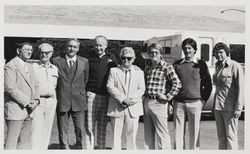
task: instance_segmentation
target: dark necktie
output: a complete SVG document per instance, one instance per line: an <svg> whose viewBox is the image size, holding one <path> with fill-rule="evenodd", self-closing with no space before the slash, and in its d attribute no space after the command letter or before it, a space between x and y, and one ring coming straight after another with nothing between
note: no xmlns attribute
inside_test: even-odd
<svg viewBox="0 0 250 154"><path fill-rule="evenodd" d="M74 61L72 60L69 61L70 67L71 69L74 64Z"/></svg>

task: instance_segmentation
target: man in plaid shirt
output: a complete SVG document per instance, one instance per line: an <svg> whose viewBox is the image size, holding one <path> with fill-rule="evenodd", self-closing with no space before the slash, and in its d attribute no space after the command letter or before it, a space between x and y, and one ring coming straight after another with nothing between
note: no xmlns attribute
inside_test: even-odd
<svg viewBox="0 0 250 154"><path fill-rule="evenodd" d="M168 103L173 97L177 95L181 87L181 83L173 67L169 64L164 61L161 55L161 53L163 50L160 44L154 43L149 46L148 53L151 60L151 64L145 68L146 85L146 89L144 101L144 117L145 141L146 149L155 149L156 144L158 149L171 149L171 145L170 136L168 128ZM156 139L155 137L156 134Z"/></svg>

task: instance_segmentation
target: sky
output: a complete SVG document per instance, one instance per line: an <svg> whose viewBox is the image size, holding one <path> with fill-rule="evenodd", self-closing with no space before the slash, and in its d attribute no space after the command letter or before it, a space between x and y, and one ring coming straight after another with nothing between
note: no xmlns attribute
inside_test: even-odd
<svg viewBox="0 0 250 154"><path fill-rule="evenodd" d="M208 6L204 5L202 6L175 6L174 9L178 11L182 11L191 13L197 15L202 15L211 17L224 19L228 20L237 21L241 23L245 24L245 15L246 13L241 12L232 10L226 11L223 13L221 13L222 10L231 9L238 9L246 11L244 6L224 6L219 5L217 6Z"/></svg>

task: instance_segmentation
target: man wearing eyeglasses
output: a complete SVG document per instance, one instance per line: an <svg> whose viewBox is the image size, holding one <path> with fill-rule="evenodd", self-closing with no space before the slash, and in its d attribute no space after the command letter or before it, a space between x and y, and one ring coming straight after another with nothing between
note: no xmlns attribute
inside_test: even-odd
<svg viewBox="0 0 250 154"><path fill-rule="evenodd" d="M150 65L146 66L145 71L146 85L146 89L144 101L143 106L144 104L144 125L145 141L146 149L171 149L171 144L170 135L168 127L168 105L173 97L177 95L181 87L181 83L172 65L166 63L162 57L161 53L164 51L161 45L157 43L154 43L149 46L148 51L149 56L151 61Z"/></svg>
<svg viewBox="0 0 250 154"><path fill-rule="evenodd" d="M120 56L123 64L115 68L111 68L107 84L107 88L110 95L108 110L108 114L111 118L111 125L113 136L113 149L117 150L121 150L121 139L123 127L125 127L126 133L127 149L137 149L136 144L136 135L138 127L139 116L143 114L142 97L144 93L145 89L144 74L142 70L138 67L134 65L132 65L135 59L135 53L132 47L125 47L121 49Z"/></svg>
<svg viewBox="0 0 250 154"><path fill-rule="evenodd" d="M31 64L27 62L30 58L33 52L32 44L26 41L21 41L17 43L17 56L5 65L4 72L4 80L5 96L4 98L5 102L4 107L4 111L5 119L7 127L7 131L4 149L31 149L31 127L32 119L30 115L35 108L36 108L39 103L38 83L35 76L33 68Z"/></svg>
<svg viewBox="0 0 250 154"><path fill-rule="evenodd" d="M38 64L34 64L33 63L36 76L39 82L40 103L34 111L33 113L32 132L31 140L32 142L32 149L37 150L45 150L47 149L49 144L51 131L53 123L57 102L56 95L56 91L55 89L57 84L58 74L58 70L56 66L50 63L50 59L52 56L54 51L53 46L49 43L43 42L45 43L41 43L38 47L38 49L40 56L40 60Z"/></svg>

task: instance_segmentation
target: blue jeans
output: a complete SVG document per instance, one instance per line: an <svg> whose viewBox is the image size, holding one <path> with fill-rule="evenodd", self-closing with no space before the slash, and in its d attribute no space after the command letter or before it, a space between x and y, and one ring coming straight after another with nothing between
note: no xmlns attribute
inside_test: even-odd
<svg viewBox="0 0 250 154"><path fill-rule="evenodd" d="M32 119L29 117L25 118L27 119L21 120L6 120L7 129L7 133L6 138L4 149L31 149L31 129Z"/></svg>

